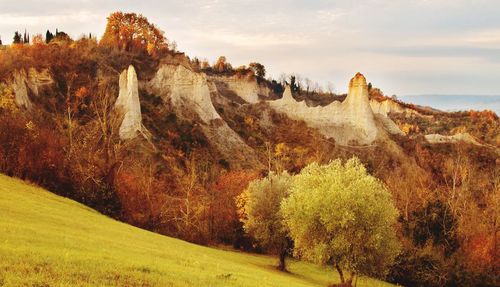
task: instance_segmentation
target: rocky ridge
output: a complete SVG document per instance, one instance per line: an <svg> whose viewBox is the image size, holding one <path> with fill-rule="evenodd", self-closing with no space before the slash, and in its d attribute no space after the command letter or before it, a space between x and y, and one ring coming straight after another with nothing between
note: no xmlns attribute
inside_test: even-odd
<svg viewBox="0 0 500 287"><path fill-rule="evenodd" d="M217 88L215 84L207 79L205 75L201 73L197 73L183 65L165 64L161 66L152 80L145 84L147 90L151 93L160 96L164 102L170 102L177 114L181 115L186 118L192 120L199 118L201 127L205 135L213 146L222 154L229 159L232 166L246 168L258 167L262 165L251 147L246 144L236 132L232 130L220 116L213 105L211 97L211 93L217 93Z"/></svg>
<svg viewBox="0 0 500 287"><path fill-rule="evenodd" d="M271 93L270 88L260 85L259 84L253 75L249 79L248 77L234 76L227 77L221 76L211 76L210 79L212 81L216 84L218 90L222 90L224 89L232 92L247 103L254 104L259 102L263 98L268 98Z"/></svg>
<svg viewBox="0 0 500 287"><path fill-rule="evenodd" d="M478 142L475 138L468 133L456 133L458 134L448 136L444 135L436 134L431 134L425 135L425 139L430 143L432 144L445 143L454 143L463 142L476 145L481 146L482 144Z"/></svg>
<svg viewBox="0 0 500 287"><path fill-rule="evenodd" d="M377 137L379 133L368 97L368 88L365 77L359 73L349 82L349 92L347 98L342 102L335 101L326 106L308 107L305 102L298 102L293 98L290 87L286 88L282 98L275 101L269 101L269 105L278 111L287 114L291 119L302 120L312 127L318 128L321 133L330 138L334 138L336 142L342 145L353 144L371 144Z"/></svg>

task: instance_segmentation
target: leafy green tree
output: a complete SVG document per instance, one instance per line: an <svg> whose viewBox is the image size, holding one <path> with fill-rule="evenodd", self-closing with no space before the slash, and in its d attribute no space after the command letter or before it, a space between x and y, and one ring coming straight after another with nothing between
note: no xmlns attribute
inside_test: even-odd
<svg viewBox="0 0 500 287"><path fill-rule="evenodd" d="M244 225L244 230L257 240L261 246L269 252L279 256L279 269L282 271L286 270L285 259L291 246L291 242L287 234L287 231L283 223L283 219L280 210L281 201L288 196L291 182L291 177L287 172L280 174L271 173L268 177L252 181L244 192L238 199L238 204L240 208L240 218Z"/></svg>
<svg viewBox="0 0 500 287"><path fill-rule="evenodd" d="M397 222L398 212L394 205L390 194L379 180L369 175L359 159L353 157L344 164L339 160L332 161L327 165L321 166L316 163L311 164L305 168L294 178L289 197L284 200L281 208L285 223L293 240L296 255L322 264L331 264L338 270L342 284L350 286L354 277L358 275L365 275L376 276L385 274L399 252L400 247L393 227ZM350 278L346 281L344 275L345 270L350 270Z"/></svg>

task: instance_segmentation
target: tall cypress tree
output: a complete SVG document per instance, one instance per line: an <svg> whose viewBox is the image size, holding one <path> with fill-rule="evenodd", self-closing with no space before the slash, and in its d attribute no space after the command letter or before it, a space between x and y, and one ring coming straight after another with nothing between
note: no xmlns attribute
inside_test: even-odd
<svg viewBox="0 0 500 287"><path fill-rule="evenodd" d="M54 38L54 34L52 33L48 30L47 29L46 34L45 40L47 44Z"/></svg>

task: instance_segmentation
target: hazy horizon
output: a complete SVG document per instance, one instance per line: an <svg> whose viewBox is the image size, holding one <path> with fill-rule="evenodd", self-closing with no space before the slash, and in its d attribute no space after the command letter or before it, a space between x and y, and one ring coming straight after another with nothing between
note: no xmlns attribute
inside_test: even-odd
<svg viewBox="0 0 500 287"><path fill-rule="evenodd" d="M397 97L404 101L419 105L427 106L444 111L457 111L480 110L492 110L498 115L500 115L500 95L436 95L429 94L425 95L404 95Z"/></svg>
<svg viewBox="0 0 500 287"><path fill-rule="evenodd" d="M31 35L58 28L76 38L83 34L91 33L100 37L104 31L107 15L118 10L141 13L163 30L168 39L177 43L179 49L191 57L205 58L213 63L219 55L225 55L233 66L243 65L253 61L261 62L267 67L269 77L277 78L283 73L297 73L325 86L331 81L338 93L346 92L348 81L357 71L362 72L373 85L382 89L385 94L403 97L411 95L499 95L497 84L500 79L500 18L497 13L500 9L500 2L483 0L475 1L473 5L464 0L446 0L428 1L424 0L392 1L386 0L364 1L291 1L279 0L270 5L265 1L222 1L214 0L176 1L117 1L77 0L70 3L61 0L37 1L33 0L15 1L0 0L0 34L4 43L10 43L14 32L27 30Z"/></svg>

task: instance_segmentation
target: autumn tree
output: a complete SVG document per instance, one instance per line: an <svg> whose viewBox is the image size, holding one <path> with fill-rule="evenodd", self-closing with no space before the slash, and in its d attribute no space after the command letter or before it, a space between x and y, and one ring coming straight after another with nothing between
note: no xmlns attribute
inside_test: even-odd
<svg viewBox="0 0 500 287"><path fill-rule="evenodd" d="M132 13L115 12L109 16L105 32L100 42L101 45L105 46L114 47L126 51L134 51L139 50L146 51L151 55L167 48L167 43L163 32L153 24L149 23L146 17L140 14Z"/></svg>
<svg viewBox="0 0 500 287"><path fill-rule="evenodd" d="M0 113L4 112L14 112L18 111L18 108L16 104L14 92L11 87L8 86L2 83L0 83Z"/></svg>
<svg viewBox="0 0 500 287"><path fill-rule="evenodd" d="M32 43L33 45L37 45L44 44L44 42L42 34L37 34L35 35L34 35L32 39Z"/></svg>
<svg viewBox="0 0 500 287"><path fill-rule="evenodd" d="M285 223L294 242L294 251L296 255L319 263L332 265L338 270L342 283L350 286L355 275L380 275L385 273L398 254L399 244L393 227L398 217L398 212L394 205L390 194L379 180L368 174L365 168L358 158L352 158L344 164L339 160L331 161L328 165L321 166L316 163L311 164L294 177L289 197L285 199L282 205L282 211ZM350 270L350 277L346 280L343 273Z"/></svg>
<svg viewBox="0 0 500 287"><path fill-rule="evenodd" d="M208 224L209 233L213 240L225 243L232 243L236 246L240 245L237 241L242 239L243 228L238 216L238 212L235 198L241 194L246 188L250 182L258 177L258 173L253 171L229 171L219 176L215 182L211 184L207 190L208 200L206 213Z"/></svg>
<svg viewBox="0 0 500 287"><path fill-rule="evenodd" d="M227 62L226 57L224 56L220 56L216 62L213 67L214 70L219 73L223 73L231 70L232 68L231 64Z"/></svg>
<svg viewBox="0 0 500 287"><path fill-rule="evenodd" d="M266 74L266 70L264 66L264 65L261 64L256 62L253 62L249 64L250 69L251 69L258 78L264 78Z"/></svg>
<svg viewBox="0 0 500 287"><path fill-rule="evenodd" d="M271 173L268 177L258 180L252 181L239 199L241 207L242 220L245 230L258 241L260 245L268 251L279 256L279 270L283 271L286 270L285 259L291 245L286 228L283 223L283 218L280 209L281 202L288 196L291 181L291 177L287 172L280 174Z"/></svg>

